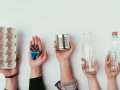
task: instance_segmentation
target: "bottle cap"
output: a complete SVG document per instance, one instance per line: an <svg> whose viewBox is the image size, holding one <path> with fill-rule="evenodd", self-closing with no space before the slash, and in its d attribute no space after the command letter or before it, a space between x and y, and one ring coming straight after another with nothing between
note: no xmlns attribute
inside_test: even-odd
<svg viewBox="0 0 120 90"><path fill-rule="evenodd" d="M112 35L118 35L118 32L112 32Z"/></svg>

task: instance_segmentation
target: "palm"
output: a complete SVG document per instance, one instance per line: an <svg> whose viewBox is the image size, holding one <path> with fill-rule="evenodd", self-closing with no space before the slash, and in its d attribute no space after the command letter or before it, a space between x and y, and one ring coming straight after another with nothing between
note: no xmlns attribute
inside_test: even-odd
<svg viewBox="0 0 120 90"><path fill-rule="evenodd" d="M37 60L32 60L29 55L29 60L30 66L35 66L39 67L40 66L46 61L47 57L47 51L43 51L42 43L40 39L40 37L39 39L36 35L35 37L33 37L31 42L30 43L30 49L32 45L38 45L39 49L39 51L41 51L43 52L39 55L40 56L35 59Z"/></svg>
<svg viewBox="0 0 120 90"><path fill-rule="evenodd" d="M110 69L111 68L111 64L110 55L108 54L105 61L105 70L108 78L109 77L115 77L119 74L120 70L120 66L117 71L112 72Z"/></svg>
<svg viewBox="0 0 120 90"><path fill-rule="evenodd" d="M95 76L97 72L92 73L94 74L89 74L88 62L83 58L80 59L85 63L83 65L82 63L82 67L84 74L87 76L85 77L91 78L89 77L94 77ZM97 67L98 67L97 61L94 61L93 67L95 71L97 71Z"/></svg>
<svg viewBox="0 0 120 90"><path fill-rule="evenodd" d="M39 57L35 60L31 60L30 58L29 62L31 66L41 66L45 61L47 57L40 57L42 56Z"/></svg>
<svg viewBox="0 0 120 90"><path fill-rule="evenodd" d="M14 75L18 73L19 65L20 64L19 57L17 55L17 60L16 67L12 69L9 70L5 69L0 69L0 73L4 74L6 76L10 76Z"/></svg>
<svg viewBox="0 0 120 90"><path fill-rule="evenodd" d="M57 51L56 54L58 58L59 59L63 59L61 58L65 59L68 59L70 57L71 53L71 51L70 53L68 49L67 51Z"/></svg>
<svg viewBox="0 0 120 90"><path fill-rule="evenodd" d="M120 73L117 71L113 72L110 70L106 70L106 73L108 77L115 77Z"/></svg>
<svg viewBox="0 0 120 90"><path fill-rule="evenodd" d="M74 48L74 46L72 42L70 42L70 49L61 51L57 50L57 45L55 41L54 49L55 47L55 52L58 59L59 60L66 60L70 58L70 57L73 52Z"/></svg>
<svg viewBox="0 0 120 90"><path fill-rule="evenodd" d="M14 69L8 70L3 70L5 69L0 70L0 72L6 76L11 76L16 74L17 73L17 69L15 67Z"/></svg>

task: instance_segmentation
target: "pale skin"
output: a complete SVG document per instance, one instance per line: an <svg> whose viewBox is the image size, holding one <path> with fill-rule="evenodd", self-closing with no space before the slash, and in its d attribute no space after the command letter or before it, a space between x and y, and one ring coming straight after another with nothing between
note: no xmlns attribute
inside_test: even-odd
<svg viewBox="0 0 120 90"><path fill-rule="evenodd" d="M65 83L69 81L74 79L71 67L71 64L70 59L74 49L74 46L72 42L70 42L70 49L62 51L57 50L57 45L56 40L54 43L55 53L59 63L60 67L61 77L61 81L60 79L61 83Z"/></svg>
<svg viewBox="0 0 120 90"><path fill-rule="evenodd" d="M40 38L37 36L32 37L32 41L31 39L29 46L31 47L31 45L35 45L33 44L38 45L39 49L39 51L42 51L42 55L41 53L40 56L35 59L37 60L33 60L30 58L30 54L29 57L29 63L31 71L30 72L30 78L35 78L43 76L42 75L42 66L45 62L47 59L48 55L47 51L43 49L42 42Z"/></svg>
<svg viewBox="0 0 120 90"><path fill-rule="evenodd" d="M15 77L11 78L6 78L6 80L5 89L10 90L17 90L18 88L18 79L16 75ZM19 62L18 60L16 67L12 69L8 70L2 69L0 69L0 73L1 73L6 76L12 76L18 73L19 66Z"/></svg>
<svg viewBox="0 0 120 90"><path fill-rule="evenodd" d="M118 69L114 72L113 73L110 69L111 63L110 56L109 52L107 56L106 55L105 64L105 69L107 77L107 89L110 90L118 90L118 88L116 78L120 72L120 62L119 65Z"/></svg>
<svg viewBox="0 0 120 90"><path fill-rule="evenodd" d="M82 65L82 69L84 73L87 78L88 82L89 90L101 90L98 83L96 76L97 72L93 74L89 74L87 73L88 69L88 65L87 61L83 58L80 59L84 62ZM97 61L94 61L94 63L93 67L95 70L96 72L98 68L98 66Z"/></svg>

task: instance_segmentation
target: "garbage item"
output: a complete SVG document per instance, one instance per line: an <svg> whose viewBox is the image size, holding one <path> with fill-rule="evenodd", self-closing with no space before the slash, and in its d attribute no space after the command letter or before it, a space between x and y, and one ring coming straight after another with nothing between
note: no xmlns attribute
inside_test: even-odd
<svg viewBox="0 0 120 90"><path fill-rule="evenodd" d="M56 35L57 46L57 50L66 50L70 49L70 35L68 34L59 34L61 35Z"/></svg>
<svg viewBox="0 0 120 90"><path fill-rule="evenodd" d="M16 50L16 32L14 28L6 27L0 27L0 48L1 46L0 51L0 68L5 69L11 69L16 67L16 52L15 54ZM8 62L8 57L11 61L12 62ZM12 32L13 33L10 32L11 30Z"/></svg>
<svg viewBox="0 0 120 90"><path fill-rule="evenodd" d="M31 58L32 60L36 60L37 56L39 53L38 51L31 51L30 54L31 54Z"/></svg>
<svg viewBox="0 0 120 90"><path fill-rule="evenodd" d="M30 51L30 55L32 60L36 60L37 56L38 58L39 56L40 55L42 51L40 50L39 49L38 45L34 45L36 44L32 45L31 44Z"/></svg>

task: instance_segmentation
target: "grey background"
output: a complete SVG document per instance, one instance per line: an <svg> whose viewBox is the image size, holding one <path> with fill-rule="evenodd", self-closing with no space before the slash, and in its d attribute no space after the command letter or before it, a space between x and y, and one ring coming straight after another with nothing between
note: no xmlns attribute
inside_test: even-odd
<svg viewBox="0 0 120 90"><path fill-rule="evenodd" d="M81 90L88 90L88 87L86 78L83 73L81 69L81 65L82 63L80 59L82 56L81 48L82 42L82 38L83 32L92 32L95 38L97 56L99 61L99 69L97 77L98 77L99 83L102 89L103 90L107 90L107 81L104 69L104 59L110 46L110 44L111 32L115 30L120 31L120 0L0 0L0 26L11 26L16 28L18 35L17 34L18 40L18 48L19 52L22 52L21 57L21 65L20 69L19 82L20 90L28 90L29 84L29 74L30 70L28 62L28 54L29 50L28 45L29 47L29 41L33 35L39 35L44 42L44 47L48 50L49 54L49 58L47 62L45 63L43 67L44 71L44 78L47 89L48 90L57 90L54 86L54 85L59 79L60 78L59 65L55 56L53 46L53 42L56 34L64 33L71 34L72 38L72 40L75 44L75 50L71 59L75 77L78 81L80 89ZM0 90L3 90L5 84L5 80L3 75L0 74ZM120 75L118 78L119 90L120 88Z"/></svg>

